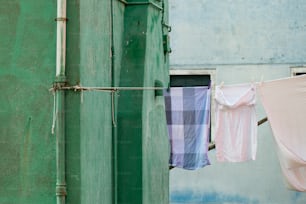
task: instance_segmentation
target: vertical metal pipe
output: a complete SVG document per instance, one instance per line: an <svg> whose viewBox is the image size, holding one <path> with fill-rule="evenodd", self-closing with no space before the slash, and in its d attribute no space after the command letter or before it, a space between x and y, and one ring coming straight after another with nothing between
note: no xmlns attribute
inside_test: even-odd
<svg viewBox="0 0 306 204"><path fill-rule="evenodd" d="M56 55L56 76L59 80L65 77L65 73L66 55L66 7L66 0L57 0L57 19L56 17L57 23L57 36Z"/></svg>
<svg viewBox="0 0 306 204"><path fill-rule="evenodd" d="M65 168L65 113L64 115L65 109L65 93L63 90L59 90L56 92L56 96L57 116L55 133L56 135L56 165L57 173L56 184L56 188L57 204L65 204L66 192Z"/></svg>
<svg viewBox="0 0 306 204"><path fill-rule="evenodd" d="M113 193L112 197L113 201L113 204L117 204L117 130L116 125L117 121L116 114L116 104L117 102L116 97L116 93L112 91L112 99L111 97L112 105L112 115L113 119L112 130L112 152L113 156L112 165L112 170L113 174L112 177ZM110 36L111 62L111 86L115 88L115 60L114 31L114 9L113 0L110 0Z"/></svg>
<svg viewBox="0 0 306 204"><path fill-rule="evenodd" d="M57 19L56 17L57 25L57 32L56 55L56 68L55 87L59 87L59 89L56 89L56 123L55 129L56 139L56 188L57 204L65 204L66 196L67 192L66 190L65 167L65 92L60 87L64 86L66 82L66 77L65 73L66 65L66 7L66 0L57 0Z"/></svg>

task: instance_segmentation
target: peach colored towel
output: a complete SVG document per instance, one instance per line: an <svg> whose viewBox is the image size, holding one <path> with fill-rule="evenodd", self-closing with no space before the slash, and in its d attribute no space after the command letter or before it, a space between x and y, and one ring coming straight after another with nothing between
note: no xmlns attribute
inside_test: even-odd
<svg viewBox="0 0 306 204"><path fill-rule="evenodd" d="M255 85L247 84L239 84L241 85L221 86L216 86L215 101L216 99L216 130L215 134L216 154L217 160L221 162L241 162L249 160L255 160L257 147L257 121L255 108L256 98L256 89Z"/></svg>
<svg viewBox="0 0 306 204"><path fill-rule="evenodd" d="M289 188L298 191L306 191L306 75L302 75L302 76L266 82L264 82L258 85L258 90L265 110L273 132L274 137L278 146L278 155L282 171Z"/></svg>

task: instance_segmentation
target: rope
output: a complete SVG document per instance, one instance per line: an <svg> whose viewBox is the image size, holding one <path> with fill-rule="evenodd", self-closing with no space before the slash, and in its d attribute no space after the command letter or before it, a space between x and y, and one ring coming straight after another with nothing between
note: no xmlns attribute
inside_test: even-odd
<svg viewBox="0 0 306 204"><path fill-rule="evenodd" d="M114 127L116 127L115 114L115 101L114 97L115 91L112 91L111 94L111 100L112 106L111 104L112 112L112 122Z"/></svg>
<svg viewBox="0 0 306 204"><path fill-rule="evenodd" d="M70 86L54 87L48 90L51 90L49 91L66 90L83 91L97 91L112 92L122 90L128 91L141 90L163 90L168 88L160 87L85 87L77 85L74 86Z"/></svg>
<svg viewBox="0 0 306 204"><path fill-rule="evenodd" d="M84 91L98 91L107 92L111 93L111 97L112 121L113 126L116 127L115 114L115 93L121 90L131 91L138 90L163 90L168 88L158 87L85 87L77 85L74 86L55 86L49 89L50 92L52 92L53 96L54 103L53 108L53 117L51 131L52 135L54 134L55 128L58 112L56 102L56 96L55 92L59 90L67 90L80 91L80 96L81 104L83 103L84 99Z"/></svg>
<svg viewBox="0 0 306 204"><path fill-rule="evenodd" d="M52 135L54 135L55 125L57 117L57 112L56 99L56 95L54 91L52 91L54 101L53 110L53 117L51 131Z"/></svg>

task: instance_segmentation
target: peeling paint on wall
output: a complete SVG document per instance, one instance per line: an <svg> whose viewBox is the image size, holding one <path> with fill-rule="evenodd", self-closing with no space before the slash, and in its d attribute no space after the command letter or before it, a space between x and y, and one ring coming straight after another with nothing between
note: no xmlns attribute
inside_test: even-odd
<svg viewBox="0 0 306 204"><path fill-rule="evenodd" d="M196 193L192 190L186 190L184 191L176 192L172 192L171 195L171 203L174 204L181 204L186 203L184 204L195 203L216 203L216 204L224 203L243 204L257 204L260 202L256 199L250 198L244 195L236 194L228 194L225 192L201 192L203 193L198 192Z"/></svg>

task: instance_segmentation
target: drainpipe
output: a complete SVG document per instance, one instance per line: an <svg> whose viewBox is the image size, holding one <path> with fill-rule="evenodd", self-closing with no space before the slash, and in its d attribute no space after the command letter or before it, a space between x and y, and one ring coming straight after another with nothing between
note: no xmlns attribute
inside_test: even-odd
<svg viewBox="0 0 306 204"><path fill-rule="evenodd" d="M65 170L65 108L65 91L59 88L65 85L66 81L65 69L66 61L66 20L67 22L66 13L66 0L57 0L57 18L55 19L57 22L57 31L56 54L56 74L54 86L57 88L55 94L56 99L55 103L56 107L56 122L55 126L56 142L56 190L57 204L65 204L66 195L67 193L66 189Z"/></svg>
<svg viewBox="0 0 306 204"><path fill-rule="evenodd" d="M117 182L118 184L117 177L117 170L118 172L117 163L117 130L116 126L117 120L116 111L117 113L117 108L116 106L117 102L116 93L112 92L111 98L112 104L112 152L113 156L112 165L113 173L112 177L113 191L112 200L113 198L113 204L117 204ZM113 0L110 0L110 20L111 24L110 31L110 36L111 62L111 87L115 87L116 86L115 81L115 63L114 32L114 9Z"/></svg>

